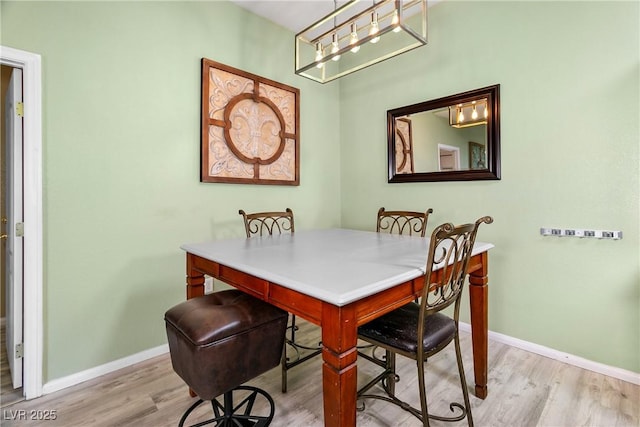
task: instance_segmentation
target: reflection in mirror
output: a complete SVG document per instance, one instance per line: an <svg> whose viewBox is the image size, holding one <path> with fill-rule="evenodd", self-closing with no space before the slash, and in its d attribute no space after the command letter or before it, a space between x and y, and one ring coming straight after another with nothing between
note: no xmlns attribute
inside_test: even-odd
<svg viewBox="0 0 640 427"><path fill-rule="evenodd" d="M486 98L480 103L482 108L476 108L476 112L483 120L472 121L470 108L464 108L457 106L452 106L443 108L395 118L396 134L396 173L404 173L480 169L486 169L486 121L484 117ZM483 111L478 114L478 109Z"/></svg>
<svg viewBox="0 0 640 427"><path fill-rule="evenodd" d="M455 180L500 179L499 148L499 84L490 87L388 111L389 139L389 182L434 181Z"/></svg>
<svg viewBox="0 0 640 427"><path fill-rule="evenodd" d="M395 151L396 149L396 169L397 173L414 173L414 163L411 119L408 117L398 117L395 122L396 130Z"/></svg>

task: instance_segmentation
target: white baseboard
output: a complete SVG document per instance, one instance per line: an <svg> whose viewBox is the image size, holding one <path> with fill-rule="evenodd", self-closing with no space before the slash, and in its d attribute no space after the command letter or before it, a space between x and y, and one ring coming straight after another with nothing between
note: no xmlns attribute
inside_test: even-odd
<svg viewBox="0 0 640 427"><path fill-rule="evenodd" d="M154 357L169 353L168 344L164 344L114 361L92 368L64 377L47 382L42 388L43 394L49 394L78 384L135 364L145 361Z"/></svg>
<svg viewBox="0 0 640 427"><path fill-rule="evenodd" d="M640 373L634 372L592 361L553 349L498 333L489 331L489 339L498 342L556 360L585 369L625 381L633 384L640 385ZM49 394L81 383L149 359L168 353L168 345L165 344L118 360L61 378L47 382L43 387L43 394ZM470 332L470 327L468 323L460 322L460 331Z"/></svg>
<svg viewBox="0 0 640 427"><path fill-rule="evenodd" d="M489 331L488 339L498 342L562 362L581 368L625 381L633 384L640 385L640 373L638 373L596 362L550 348L508 336L500 333ZM460 330L470 332L471 330L469 323L460 322Z"/></svg>

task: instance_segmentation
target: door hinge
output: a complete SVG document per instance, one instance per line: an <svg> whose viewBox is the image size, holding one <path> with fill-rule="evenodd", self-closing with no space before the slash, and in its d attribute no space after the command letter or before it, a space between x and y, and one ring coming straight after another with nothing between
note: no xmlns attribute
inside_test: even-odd
<svg viewBox="0 0 640 427"><path fill-rule="evenodd" d="M24 235L24 223L20 222L17 222L15 228L16 237L23 237Z"/></svg>
<svg viewBox="0 0 640 427"><path fill-rule="evenodd" d="M18 359L22 358L24 357L23 352L23 343L20 343L15 346L15 358Z"/></svg>
<svg viewBox="0 0 640 427"><path fill-rule="evenodd" d="M24 117L24 106L23 102L17 102L16 105L16 112L19 117Z"/></svg>

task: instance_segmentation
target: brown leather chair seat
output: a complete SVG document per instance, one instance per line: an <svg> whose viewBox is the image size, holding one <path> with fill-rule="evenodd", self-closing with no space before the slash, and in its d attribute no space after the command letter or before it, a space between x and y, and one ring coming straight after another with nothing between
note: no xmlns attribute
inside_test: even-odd
<svg viewBox="0 0 640 427"><path fill-rule="evenodd" d="M279 365L281 360L288 313L276 307L237 290L227 290L188 300L177 305L166 312L165 317L166 328L173 369L202 400L211 400L231 390L257 376Z"/></svg>

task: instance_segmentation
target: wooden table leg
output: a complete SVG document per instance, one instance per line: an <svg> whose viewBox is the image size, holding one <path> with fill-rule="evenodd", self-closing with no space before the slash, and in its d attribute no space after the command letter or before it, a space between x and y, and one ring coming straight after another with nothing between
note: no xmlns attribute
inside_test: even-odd
<svg viewBox="0 0 640 427"><path fill-rule="evenodd" d="M186 295L187 299L190 299L204 295L204 283L205 281L204 274L198 271L193 268L193 255L188 253L186 261ZM195 397L196 393L189 387L189 393L191 397Z"/></svg>
<svg viewBox="0 0 640 427"><path fill-rule="evenodd" d="M486 398L488 392L487 387L488 336L488 256L486 252L482 254L482 267L474 271L469 274L469 283L471 322L474 365L475 391L476 396L482 399Z"/></svg>
<svg viewBox="0 0 640 427"><path fill-rule="evenodd" d="M204 274L193 267L194 259L194 255L187 253L186 264L186 293L187 299L203 296L205 289L204 285L205 281Z"/></svg>
<svg viewBox="0 0 640 427"><path fill-rule="evenodd" d="M356 418L357 369L356 361L357 357L357 327L355 319L354 310L348 306L342 307L327 304L323 306L322 316L323 378L324 426L329 427L350 427L355 426Z"/></svg>

